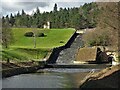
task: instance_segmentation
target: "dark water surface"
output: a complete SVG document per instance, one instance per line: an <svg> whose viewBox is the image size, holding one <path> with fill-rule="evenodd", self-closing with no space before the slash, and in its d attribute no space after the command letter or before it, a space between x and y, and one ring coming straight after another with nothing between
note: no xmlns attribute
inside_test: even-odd
<svg viewBox="0 0 120 90"><path fill-rule="evenodd" d="M44 72L43 73L39 73L39 70L38 73L27 74L23 74L14 76L7 78L2 79L2 88L75 88L79 87L80 83L80 82L89 72L90 71L94 69L56 69L52 68L50 69L44 69Z"/></svg>

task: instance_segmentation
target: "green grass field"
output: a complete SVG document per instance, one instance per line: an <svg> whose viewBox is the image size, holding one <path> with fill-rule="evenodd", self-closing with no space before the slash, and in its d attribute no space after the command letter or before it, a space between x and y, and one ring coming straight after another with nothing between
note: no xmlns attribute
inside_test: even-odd
<svg viewBox="0 0 120 90"><path fill-rule="evenodd" d="M9 49L2 49L2 52L1 50L0 55L2 55L2 60L7 60L8 57L10 60L17 61L25 61L36 60L38 61L44 58L45 58L45 57L53 48L65 45L70 38L73 34L76 31L72 29L53 29L47 30L35 28L34 29L32 28L12 28L12 31L14 39L10 46L9 45ZM41 32L45 34L45 37L36 37L36 48L34 48L34 40L33 38L35 37L26 37L23 35L27 32L30 32L34 30L36 33Z"/></svg>
<svg viewBox="0 0 120 90"><path fill-rule="evenodd" d="M26 37L23 35L27 32L29 32L35 30L37 32L42 32L47 36L43 37L36 37L36 48L52 48L62 46L66 44L69 39L73 34L75 31L72 29L53 29L47 30L39 29L23 28L14 28L12 29L14 37L14 42L11 46L11 47L22 48L34 48L34 40L33 38L35 37ZM63 43L60 43L61 40Z"/></svg>
<svg viewBox="0 0 120 90"><path fill-rule="evenodd" d="M49 48L48 50L46 49L24 49L20 48L22 49L12 49L2 50L2 53L1 52L0 54L2 54L2 59L5 61L6 61L8 57L11 61L30 61L32 60L37 61L41 61L39 60L45 58L45 56L46 56L48 52L50 52Z"/></svg>

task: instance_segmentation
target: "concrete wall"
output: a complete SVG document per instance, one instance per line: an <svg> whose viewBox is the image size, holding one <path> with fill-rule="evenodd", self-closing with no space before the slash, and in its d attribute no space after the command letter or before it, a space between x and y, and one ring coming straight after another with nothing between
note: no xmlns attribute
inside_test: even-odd
<svg viewBox="0 0 120 90"><path fill-rule="evenodd" d="M69 40L64 46L54 48L50 56L47 61L47 63L55 63L58 57L59 57L59 53L63 50L70 47L73 42L77 36L78 34L75 32Z"/></svg>

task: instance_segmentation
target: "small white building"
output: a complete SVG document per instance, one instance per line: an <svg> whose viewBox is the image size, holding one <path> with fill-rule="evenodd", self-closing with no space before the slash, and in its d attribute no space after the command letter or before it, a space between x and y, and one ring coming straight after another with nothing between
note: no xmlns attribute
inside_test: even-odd
<svg viewBox="0 0 120 90"><path fill-rule="evenodd" d="M43 25L43 28L46 29L50 29L50 22L48 21L47 23Z"/></svg>

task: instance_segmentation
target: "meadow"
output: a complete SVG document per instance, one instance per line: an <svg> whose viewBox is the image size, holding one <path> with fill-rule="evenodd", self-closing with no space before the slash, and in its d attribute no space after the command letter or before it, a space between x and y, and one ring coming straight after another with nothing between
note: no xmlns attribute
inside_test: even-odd
<svg viewBox="0 0 120 90"><path fill-rule="evenodd" d="M69 39L73 34L75 31L72 29L52 29L48 30L44 29L32 28L13 28L12 30L13 32L14 40L10 47L13 48L34 48L34 37L26 37L23 35L27 32L37 32L35 33L41 32L45 34L45 36L43 37L36 37L36 48L53 48L65 45ZM62 44L61 42L62 40Z"/></svg>
<svg viewBox="0 0 120 90"><path fill-rule="evenodd" d="M39 61L46 57L47 54L52 51L53 48L57 47L64 46L73 34L76 31L72 29L52 29L46 30L48 29L31 28L12 28L12 30L13 38L14 38L12 43L9 45L9 49L2 49L2 53L1 52L0 54L2 54L2 59L5 60L7 60L8 57L11 61L29 61L33 60L35 61ZM36 48L34 48L34 37L27 37L23 35L27 32L35 32L36 34L39 33L44 33L45 36L43 37L37 37L35 38L36 42Z"/></svg>

